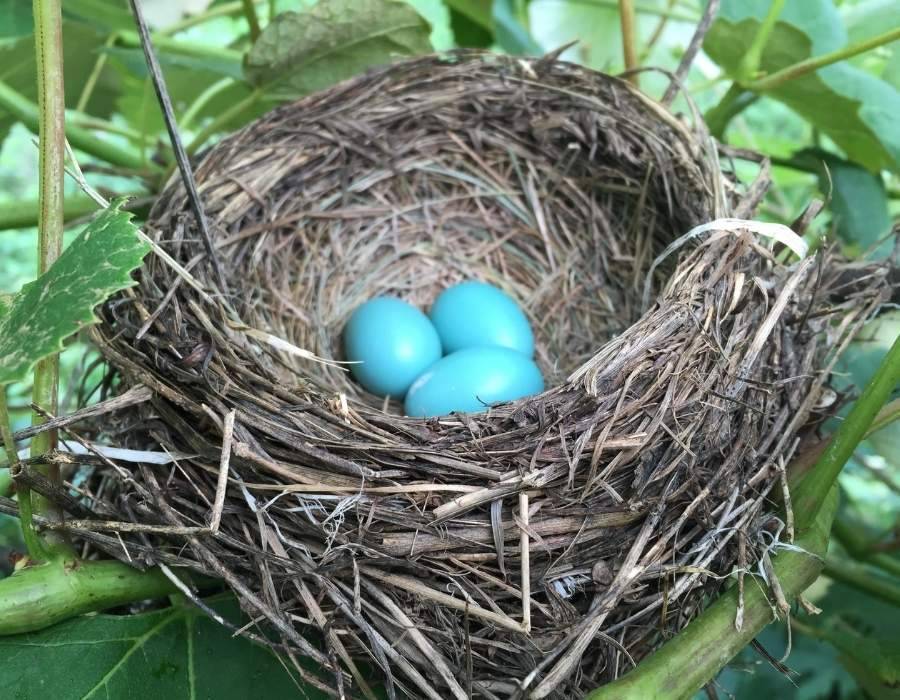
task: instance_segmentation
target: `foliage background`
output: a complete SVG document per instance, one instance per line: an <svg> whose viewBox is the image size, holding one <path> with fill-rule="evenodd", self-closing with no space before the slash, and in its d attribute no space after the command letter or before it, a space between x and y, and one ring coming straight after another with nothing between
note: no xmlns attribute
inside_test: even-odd
<svg viewBox="0 0 900 700"><path fill-rule="evenodd" d="M771 156L775 186L765 200L759 217L789 224L811 198L830 198L828 214L815 221L816 234L835 238L850 255L891 255L891 230L900 210L900 41L822 70L756 100L729 123L724 140ZM149 196L160 180L145 171L171 163L161 118L138 46L128 36L133 24L124 4L109 0L68 0L65 4L66 89L70 120L89 125L96 118L98 137L140 156L141 169L112 168L87 154L78 154L92 184L101 190ZM298 91L322 86L342 76L340 58L306 65L261 92L242 78L241 52L250 46L249 25L235 2L147 0L143 3L156 31L200 51L187 52L158 47L185 141L197 149ZM177 606L132 619L128 631L112 615L73 621L30 640L0 640L6 654L22 653L23 644L53 650L52 664L68 665L60 644L80 660L79 645L90 641L98 655L88 657L98 669L77 696L127 692L126 678L156 678L155 692L194 692L212 677L195 651L219 656L237 653L209 622ZM539 54L578 39L563 57L613 74L624 69L617 0L408 0L431 25L430 43L438 50L471 45L512 53ZM849 585L823 577L807 596L826 611L817 625L832 642L795 631L788 666L797 673L787 678L749 648L719 676L717 690L741 698L864 698L869 670L842 647L838 635L888 636L900 627L900 610ZM760 64L770 70L871 37L900 24L900 4L891 0L788 0ZM842 503L839 519L868 542L900 535L900 426L893 424L870 437L841 476ZM755 26L768 9L769 0L723 0L719 16L685 83L700 112L712 111L726 96ZM646 0L636 3L638 44L641 64L675 69L706 3L696 0ZM0 105L0 222L13 211L20 217L37 210L37 153L31 133ZM33 99L35 78L29 2L1 0L0 80ZM843 362L839 384L851 395L863 386L900 330L900 314L896 310L871 323ZM4 228L0 233L0 293L14 291L35 276L35 228ZM86 400L74 388L96 383L100 374L89 348L75 340L63 354L62 412ZM271 673L250 676L280 698L287 692L286 678L271 655L247 644L240 653L261 655L255 665L276 663ZM0 555L23 549L16 520L0 520ZM313 0L255 2L264 25L269 13L313 8ZM15 385L10 394L16 428L27 424L29 386ZM778 659L788 645L785 626L772 625L758 639ZM658 98L669 82L662 73L642 73L641 88ZM178 31L187 19L230 7L226 14ZM0 672L0 695L18 688L22 679ZM222 683L216 697L242 697L237 680ZM861 101L862 108L840 109L847 95ZM67 184L73 202L83 199L72 182ZM81 230L77 220L67 233L68 241ZM687 113L689 105L679 97L674 108ZM832 544L837 556L846 557L838 541ZM900 655L897 639L887 651ZM232 106L248 106L229 117ZM83 91L94 75L93 91ZM297 83L297 74L314 80ZM235 668L249 669L249 659Z"/></svg>

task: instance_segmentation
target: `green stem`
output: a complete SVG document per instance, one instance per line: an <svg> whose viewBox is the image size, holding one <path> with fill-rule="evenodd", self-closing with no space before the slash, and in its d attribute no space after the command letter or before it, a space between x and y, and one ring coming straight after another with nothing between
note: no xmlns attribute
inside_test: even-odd
<svg viewBox="0 0 900 700"><path fill-rule="evenodd" d="M92 94L101 73L106 64L108 57L108 53L104 51L100 51L91 72L82 90L76 105L75 109L80 112L84 112ZM110 47L114 45L118 38L118 33L113 33L107 39L104 45L106 47Z"/></svg>
<svg viewBox="0 0 900 700"><path fill-rule="evenodd" d="M12 635L38 630L78 615L145 600L164 597L178 590L160 570L139 571L117 561L69 561L55 560L42 565L27 567L0 581L0 635Z"/></svg>
<svg viewBox="0 0 900 700"><path fill-rule="evenodd" d="M761 92L774 89L790 81L819 69L900 39L900 28L896 28L871 38L829 53L813 57L784 68L764 78L744 83L744 87L755 92Z"/></svg>
<svg viewBox="0 0 900 700"><path fill-rule="evenodd" d="M39 204L37 200L26 200L11 204L0 204L0 231L36 227L38 223ZM85 216L97 211L97 204L87 197L82 195L71 196L66 199L63 216L66 223Z"/></svg>
<svg viewBox="0 0 900 700"><path fill-rule="evenodd" d="M113 165L135 170L140 170L148 166L138 153L113 143L100 139L89 131L67 123L65 127L65 136L73 147ZM0 80L0 106L10 112L32 132L40 131L41 121L39 107Z"/></svg>
<svg viewBox="0 0 900 700"><path fill-rule="evenodd" d="M46 272L62 253L64 222L63 210L65 165L65 110L63 77L62 22L60 0L33 0L38 88L39 183L38 248L38 276ZM55 415L58 409L59 356L55 354L41 360L35 367L32 395L32 403ZM57 445L56 431L47 431L34 437L31 444L31 455L38 456L47 453ZM56 506L43 497L36 497L33 502L36 510L58 520L63 516ZM62 483L58 464L49 464L36 467L58 486ZM39 425L45 420L39 413L32 412L32 425ZM31 501L26 498L21 505L27 508L31 506Z"/></svg>
<svg viewBox="0 0 900 700"><path fill-rule="evenodd" d="M700 16L675 9L661 7L635 2L634 7L636 14L640 14L665 18L674 21L695 24L699 21ZM583 5L613 9L619 9L619 0L539 0L543 2L556 2L560 4ZM473 20L478 20L470 15Z"/></svg>
<svg viewBox="0 0 900 700"><path fill-rule="evenodd" d="M619 9L625 71L631 71L637 69L638 65L635 32L635 9L632 0L619 0ZM636 73L629 76L628 80L637 88L639 88L639 81L638 76Z"/></svg>
<svg viewBox="0 0 900 700"><path fill-rule="evenodd" d="M186 150L189 155L193 155L196 151L204 145L208 139L219 131L227 124L245 111L251 109L257 102L263 94L261 90L255 90L246 97L215 118L191 141Z"/></svg>
<svg viewBox="0 0 900 700"><path fill-rule="evenodd" d="M19 508L19 517L24 540L29 556L34 560L43 560L47 558L47 552L42 542L34 530L32 508L31 490L26 486L19 484L17 489ZM10 468L5 470L8 480L18 464L18 457L15 446L9 415L6 396L6 385L1 385L0 390L0 436L2 436L8 463Z"/></svg>
<svg viewBox="0 0 900 700"><path fill-rule="evenodd" d="M211 58L233 63L236 71L240 71L244 53L236 50L201 44L171 38L167 36L154 34L153 39L154 48L160 52L166 52L199 58ZM127 48L142 48L139 35L132 31L121 31L119 35L119 44Z"/></svg>
<svg viewBox="0 0 900 700"><path fill-rule="evenodd" d="M722 140L726 129L731 120L758 99L758 96L746 90L736 83L732 83L719 103L705 112L704 119L711 134L717 139Z"/></svg>
<svg viewBox="0 0 900 700"><path fill-rule="evenodd" d="M764 592L765 585L749 579L745 589L745 606L742 630L735 630L734 624L738 601L738 588L733 587L722 595L682 631L644 660L634 669L616 681L603 686L587 696L587 700L645 700L649 698L689 698L714 677L723 666L751 641L773 618L772 605ZM822 568L832 519L837 503L837 493L834 489L811 527L796 540L797 550L781 550L774 559L774 570L787 598L795 598L817 578Z"/></svg>
<svg viewBox="0 0 900 700"><path fill-rule="evenodd" d="M835 520L832 532L833 537L838 541L852 558L880 569L900 579L900 560L895 556L879 552L873 551L871 544L863 534L863 528L843 514L839 514Z"/></svg>
<svg viewBox="0 0 900 700"><path fill-rule="evenodd" d="M236 1L214 6L205 12L187 17L180 21L154 33L153 39L155 45L160 37L171 36L214 19L221 17L240 14L244 8L244 0L236 0ZM254 5L264 2L266 0L253 0Z"/></svg>
<svg viewBox="0 0 900 700"><path fill-rule="evenodd" d="M809 525L815 518L818 507L832 487L843 467L867 432L874 419L900 380L900 337L898 337L882 361L875 374L838 428L813 469L801 482L797 498L793 498L793 509L797 517L797 527L801 529Z"/></svg>
<svg viewBox="0 0 900 700"><path fill-rule="evenodd" d="M826 561L823 573L833 580L842 582L872 596L880 599L890 604L900 607L900 582L888 578L872 571L867 567L853 562L829 556Z"/></svg>
<svg viewBox="0 0 900 700"><path fill-rule="evenodd" d="M251 41L255 42L260 35L261 32L259 20L257 15L254 0L242 0L243 12L248 22Z"/></svg>
<svg viewBox="0 0 900 700"><path fill-rule="evenodd" d="M739 64L737 71L737 78L740 83L752 80L757 76L763 52L785 4L785 0L772 0L766 15L757 30L748 49Z"/></svg>
<svg viewBox="0 0 900 700"><path fill-rule="evenodd" d="M179 125L182 132L188 131L199 113L213 98L224 90L236 83L235 80L229 77L225 77L220 80L207 87L194 101L184 113L179 121Z"/></svg>

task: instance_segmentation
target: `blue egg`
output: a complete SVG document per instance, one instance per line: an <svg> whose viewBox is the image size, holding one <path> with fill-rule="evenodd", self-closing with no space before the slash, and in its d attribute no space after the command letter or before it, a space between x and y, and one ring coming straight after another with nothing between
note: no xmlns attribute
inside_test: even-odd
<svg viewBox="0 0 900 700"><path fill-rule="evenodd" d="M544 380L538 367L530 358L516 351L500 347L474 347L457 351L442 358L417 379L410 388L405 401L405 411L408 416L427 417L446 415L454 411L470 413L484 411L487 405L514 400L542 392L544 388Z"/></svg>
<svg viewBox="0 0 900 700"><path fill-rule="evenodd" d="M403 397L414 380L441 358L442 352L440 338L428 317L418 309L400 299L389 297L379 297L363 304L354 312L345 327L343 336L346 360L357 363L349 365L351 373L361 385L371 392L381 396Z"/></svg>
<svg viewBox="0 0 900 700"><path fill-rule="evenodd" d="M440 337L444 350L447 354L469 347L497 346L511 349L531 357L534 351L534 337L526 316L514 300L501 290L486 283L472 281L458 284L443 291L434 302L429 315Z"/></svg>

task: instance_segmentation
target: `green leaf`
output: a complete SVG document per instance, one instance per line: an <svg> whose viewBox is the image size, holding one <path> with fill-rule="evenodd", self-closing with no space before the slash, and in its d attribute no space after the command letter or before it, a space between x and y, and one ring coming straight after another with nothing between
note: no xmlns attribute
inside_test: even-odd
<svg viewBox="0 0 900 700"><path fill-rule="evenodd" d="M205 72L219 77L244 78L240 62L229 57L212 54L205 55L181 53L165 48L157 48L156 53L160 66L164 69L175 67L187 68L195 72ZM149 75L146 65L143 50L139 48L103 47L101 51L117 58L125 65L132 74L139 77L145 77ZM168 70L165 76L168 80Z"/></svg>
<svg viewBox="0 0 900 700"><path fill-rule="evenodd" d="M836 231L841 240L848 246L848 252L855 256L868 251L882 241L876 257L883 258L889 255L893 246L887 237L891 229L891 219L889 211L889 202L881 175L872 173L860 166L825 152L808 150L798 155L808 154L829 168L826 174L824 167L820 167L819 184L823 194L831 194L830 206Z"/></svg>
<svg viewBox="0 0 900 700"><path fill-rule="evenodd" d="M287 12L275 18L264 30L246 57L245 70L248 81L255 86L265 86L280 97L304 95L326 87L375 66L385 64L399 57L428 53L431 49L429 38L430 29L426 21L407 3L395 0L323 0L312 8L301 12Z"/></svg>
<svg viewBox="0 0 900 700"><path fill-rule="evenodd" d="M544 52L551 51L573 41L579 42L564 53L564 58L578 62L593 69L609 71L623 67L623 57L619 16L617 8L571 1L565 2L538 2L530 5L530 22L534 36Z"/></svg>
<svg viewBox="0 0 900 700"><path fill-rule="evenodd" d="M542 51L541 47L529 31L528 26L529 22L526 5L522 0L495 0L493 4L493 24L495 36L499 46L508 53L515 55L540 55Z"/></svg>
<svg viewBox="0 0 900 700"><path fill-rule="evenodd" d="M896 698L900 697L900 642L895 635L875 637L860 634L839 618L830 618L825 625L817 630L818 636L831 644L841 653L843 663L861 686L867 690L872 697L880 699Z"/></svg>
<svg viewBox="0 0 900 700"><path fill-rule="evenodd" d="M3 20L0 24L0 39L25 36L33 32L32 3L24 0L0 0L0 16Z"/></svg>
<svg viewBox="0 0 900 700"><path fill-rule="evenodd" d="M442 0L406 0L431 27L430 39L432 47L435 51L446 51L454 48L455 44L453 31L451 27L450 10Z"/></svg>
<svg viewBox="0 0 900 700"><path fill-rule="evenodd" d="M119 202L98 215L66 249L50 269L36 280L25 285L13 298L0 319L0 385L23 379L37 361L62 349L64 340L85 326L97 322L93 309L114 293L135 283L129 274L140 265L150 247L136 236L137 228L130 222L131 214L121 211Z"/></svg>
<svg viewBox="0 0 900 700"><path fill-rule="evenodd" d="M131 31L136 25L130 12L127 8L127 4L116 0L65 0L63 10L66 17L82 21L95 26L100 26L113 31L126 29Z"/></svg>
<svg viewBox="0 0 900 700"><path fill-rule="evenodd" d="M485 30L492 31L493 21L491 10L491 4L487 3L482 0L446 0L446 5L453 11L459 13L480 26Z"/></svg>
<svg viewBox="0 0 900 700"><path fill-rule="evenodd" d="M136 615L99 615L76 618L39 632L0 638L0 653L6 662L0 666L0 696L13 700L43 700L51 698L103 700L121 698L130 700L191 699L243 700L247 698L307 698L318 700L328 697L315 688L296 682L275 655L268 649L238 637L192 607L180 606ZM222 615L239 626L243 624L236 601L228 597L211 605Z"/></svg>
<svg viewBox="0 0 900 700"><path fill-rule="evenodd" d="M889 84L843 61L790 81L764 94L785 103L826 134L854 161L874 172L884 168L900 170L900 124L895 115L900 113L900 92ZM802 2L788 2L773 30L762 57L760 68L768 74L808 58L837 50L847 44L847 33L835 8L829 0L806 0ZM736 78L740 63L769 5L769 0L723 0L717 17L704 42L705 51L732 76Z"/></svg>

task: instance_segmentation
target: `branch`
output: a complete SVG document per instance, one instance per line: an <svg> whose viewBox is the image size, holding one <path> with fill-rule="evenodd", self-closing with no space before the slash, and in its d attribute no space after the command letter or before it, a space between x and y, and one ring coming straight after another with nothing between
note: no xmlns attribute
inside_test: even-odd
<svg viewBox="0 0 900 700"><path fill-rule="evenodd" d="M145 161L139 154L129 149L99 138L87 130L70 124L65 124L65 135L72 147L98 158L110 164L134 170L141 170L153 166ZM0 80L0 106L11 113L31 131L36 133L40 131L40 117L39 106L4 83Z"/></svg>
<svg viewBox="0 0 900 700"><path fill-rule="evenodd" d="M833 580L839 581L855 588L867 594L880 599L892 605L900 607L900 582L875 573L868 568L856 563L835 557L829 556L826 560L823 574Z"/></svg>
<svg viewBox="0 0 900 700"><path fill-rule="evenodd" d="M60 0L34 0L33 6L38 89L39 177L38 258L38 275L45 273L62 253L64 222L63 209L65 166L65 110L63 76L62 25ZM54 354L39 361L35 366L31 402L55 414L58 406L59 356ZM28 511L32 508L54 520L60 520L63 514L56 505L41 497L32 499L26 495L21 502L23 526L30 526L31 515ZM37 435L31 442L31 456L43 455L56 447L57 435L54 430ZM62 483L58 464L40 465L38 470L56 484ZM47 535L44 540L51 549L61 552L68 549L64 539L55 535ZM32 425L40 425L45 419L37 413L32 411Z"/></svg>
<svg viewBox="0 0 900 700"><path fill-rule="evenodd" d="M619 4L625 71L635 71L639 66L637 58L635 28L635 10L632 0L619 0ZM628 76L628 80L637 88L639 88L639 79L637 73L633 73Z"/></svg>
<svg viewBox="0 0 900 700"><path fill-rule="evenodd" d="M29 556L34 560L43 560L47 558L47 552L41 540L35 532L32 515L32 505L30 489L26 486L18 484L19 515L23 537ZM0 386L0 429L9 466L9 470L5 470L8 478L19 464L8 411L6 396L6 386Z"/></svg>
<svg viewBox="0 0 900 700"><path fill-rule="evenodd" d="M822 68L900 39L900 28L896 28L871 38L829 53L813 57L784 68L762 79L742 83L745 88L756 92L760 92L774 89L789 81L798 78Z"/></svg>
<svg viewBox="0 0 900 700"><path fill-rule="evenodd" d="M766 15L760 24L750 46L739 64L737 72L738 80L742 83L753 79L757 76L763 52L785 4L785 0L772 0Z"/></svg>
<svg viewBox="0 0 900 700"><path fill-rule="evenodd" d="M0 231L36 227L38 223L39 201L31 199L8 204L0 204ZM64 205L63 218L65 223L81 218L97 211L97 205L87 197L80 195L68 196Z"/></svg>
<svg viewBox="0 0 900 700"><path fill-rule="evenodd" d="M10 635L38 630L78 615L145 600L159 598L178 592L174 584L158 569L140 571L117 561L67 561L57 560L41 565L27 567L0 581L0 635Z"/></svg>
<svg viewBox="0 0 900 700"><path fill-rule="evenodd" d="M715 676L724 664L749 643L768 624L773 621L773 606L766 596L764 584L746 586L743 626L737 631L734 624L738 603L738 589L734 587L724 593L682 631L644 660L634 669L616 681L603 686L587 696L586 700L644 700L648 698L688 698ZM797 550L781 550L774 559L774 570L786 597L795 598L817 578L822 568L832 519L837 505L838 493L832 490L812 526L796 540Z"/></svg>
<svg viewBox="0 0 900 700"><path fill-rule="evenodd" d="M898 337L882 361L875 374L838 428L812 471L804 477L799 486L797 497L793 499L794 510L798 515L798 527L802 528L811 523L826 495L831 489L843 467L867 432L876 416L900 380L900 337Z"/></svg>
<svg viewBox="0 0 900 700"><path fill-rule="evenodd" d="M243 11L248 23L251 41L255 42L260 35L261 31L259 20L256 11L254 0L242 0Z"/></svg>

